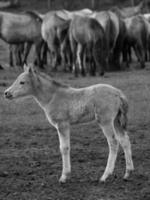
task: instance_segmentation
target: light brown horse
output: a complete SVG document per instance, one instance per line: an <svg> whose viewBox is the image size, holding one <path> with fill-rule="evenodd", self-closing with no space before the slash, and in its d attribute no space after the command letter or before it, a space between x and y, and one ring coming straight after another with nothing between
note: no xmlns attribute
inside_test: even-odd
<svg viewBox="0 0 150 200"><path fill-rule="evenodd" d="M2 39L9 44L14 44L14 45L23 43L24 44L26 42L28 44L25 53L23 63L25 63L31 47L33 43L35 46L36 56L38 61L38 65L40 65L42 64L40 58L40 49L42 41L41 32L41 26L42 20L35 12L29 11L28 11L24 13L16 14L8 12L2 12L1 10L0 15L0 38Z"/></svg>
<svg viewBox="0 0 150 200"><path fill-rule="evenodd" d="M38 72L31 66L25 66L25 70L16 80L5 92L5 97L8 99L16 99L21 97L32 96L34 97L44 111L49 121L57 130L59 138L60 145L60 149L62 156L63 167L60 182L64 183L68 179L71 172L70 153L70 128L71 124L83 123L84 122L89 122L93 120L96 120L102 129L105 136L107 140L109 147L109 154L107 164L105 171L100 180L100 181L104 181L113 173L119 145L119 143L122 147L125 155L126 165L126 171L124 177L126 180L129 176L130 172L134 169L132 160L130 140L129 139L126 128L127 124L127 119L128 105L127 100L124 94L120 90L115 88L110 85L103 84L99 84L83 88L74 88L63 84L56 81L52 78L45 74Z"/></svg>
<svg viewBox="0 0 150 200"><path fill-rule="evenodd" d="M64 68L64 64L65 50L67 53L67 49L64 49L66 45L65 45L66 40L68 40L69 42L68 36L68 32L70 21L69 19L64 17L64 14L62 18L62 15L63 11L51 11L47 13L44 18L43 21L41 29L42 36L44 40L47 44L52 57L51 62L52 60L52 67L57 70L57 66L60 64L60 60L64 61L62 63L62 64ZM60 14L61 12L61 16ZM65 15L66 17L66 14Z"/></svg>
<svg viewBox="0 0 150 200"><path fill-rule="evenodd" d="M82 10L72 11L62 10L50 11L44 16L42 25L41 30L42 36L45 42L47 42L49 50L52 56L51 55L52 67L55 69L57 69L57 67L60 63L60 59L63 67L64 69L65 61L65 57L69 57L70 45L69 46L68 31L70 21L76 14L82 16L89 15L93 12L92 11L88 9L84 9Z"/></svg>
<svg viewBox="0 0 150 200"><path fill-rule="evenodd" d="M104 73L106 69L107 50L106 45L107 47L105 33L103 28L97 20L93 18L89 17L85 17L77 15L75 15L70 24L69 32L69 36L71 48L73 56L73 61L75 74L77 77L79 70L83 76L86 74L86 65L84 61L84 56L86 51L90 52L89 53L90 59L89 58L90 62L92 60L94 64L95 65L90 64L90 74L94 76L96 72L96 68L99 73L99 75L104 75ZM76 61L78 61L78 65L77 66Z"/></svg>

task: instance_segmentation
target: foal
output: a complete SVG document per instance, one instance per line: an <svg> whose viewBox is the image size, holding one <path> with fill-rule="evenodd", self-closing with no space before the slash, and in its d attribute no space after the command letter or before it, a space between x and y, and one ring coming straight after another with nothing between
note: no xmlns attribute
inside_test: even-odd
<svg viewBox="0 0 150 200"><path fill-rule="evenodd" d="M49 121L57 130L59 138L61 155L62 155L62 163L63 165L62 174L60 178L60 182L63 183L68 179L71 172L70 155L70 125L74 123L83 122L88 122L95 119L98 123L102 129L105 136L106 136L109 147L109 154L106 168L100 180L101 181L105 181L109 175L113 173L118 150L119 143L121 145L124 151L126 163L126 171L124 177L126 180L133 169L134 169L133 164L131 152L131 146L129 138L126 130L127 116L128 106L126 98L123 93L119 90L109 85L103 84L99 84L88 87L78 89L67 86L60 83L54 80L46 74L40 72L36 72L32 66L24 66L25 70L16 80L5 92L5 97L8 99L14 99L31 95L37 101L44 111Z"/></svg>

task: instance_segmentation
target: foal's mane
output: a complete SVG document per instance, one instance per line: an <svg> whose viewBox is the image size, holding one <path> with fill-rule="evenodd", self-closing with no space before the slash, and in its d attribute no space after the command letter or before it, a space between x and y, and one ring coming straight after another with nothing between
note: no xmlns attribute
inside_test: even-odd
<svg viewBox="0 0 150 200"><path fill-rule="evenodd" d="M70 87L66 84L62 83L58 81L57 81L50 76L42 72L38 72L38 75L44 79L52 83L54 86L62 88L67 88Z"/></svg>

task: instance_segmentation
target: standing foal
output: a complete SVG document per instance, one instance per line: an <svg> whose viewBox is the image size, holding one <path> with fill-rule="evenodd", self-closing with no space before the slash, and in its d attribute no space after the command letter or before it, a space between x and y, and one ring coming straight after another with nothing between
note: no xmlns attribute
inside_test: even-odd
<svg viewBox="0 0 150 200"><path fill-rule="evenodd" d="M126 98L123 93L119 90L109 85L103 84L99 84L88 87L78 89L67 86L57 82L47 75L43 73L36 72L32 66L25 66L25 70L16 80L5 92L5 97L8 99L13 99L21 97L29 96L33 96L45 112L46 115L49 121L57 130L59 138L60 145L60 149L62 156L62 161L63 165L62 174L60 178L60 182L64 183L68 179L71 172L70 155L70 124L82 122L87 122L96 119L96 120L102 129L105 136L106 136L109 147L109 154L106 168L100 180L101 181L105 181L109 175L113 173L118 150L119 143L122 147L125 155L126 165L126 171L124 177L126 180L131 172L134 168L133 165L130 140L126 131L127 116L128 106Z"/></svg>

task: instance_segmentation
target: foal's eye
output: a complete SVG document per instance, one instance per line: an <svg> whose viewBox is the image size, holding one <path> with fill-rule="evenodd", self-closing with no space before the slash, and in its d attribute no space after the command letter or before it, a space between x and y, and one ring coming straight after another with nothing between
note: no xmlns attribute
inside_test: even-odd
<svg viewBox="0 0 150 200"><path fill-rule="evenodd" d="M21 85L25 84L25 82L21 81L20 83Z"/></svg>

